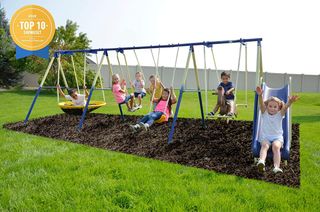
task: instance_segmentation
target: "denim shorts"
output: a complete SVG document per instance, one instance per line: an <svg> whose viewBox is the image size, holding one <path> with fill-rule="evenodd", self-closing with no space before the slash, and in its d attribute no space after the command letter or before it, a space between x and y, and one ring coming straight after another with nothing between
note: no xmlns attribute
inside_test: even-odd
<svg viewBox="0 0 320 212"><path fill-rule="evenodd" d="M122 104L126 103L132 98L131 95L128 95L126 96L124 101L118 104Z"/></svg>
<svg viewBox="0 0 320 212"><path fill-rule="evenodd" d="M138 95L141 95L141 99L142 98L147 95L146 94L145 92L137 93L139 92L134 92L134 95L137 99Z"/></svg>

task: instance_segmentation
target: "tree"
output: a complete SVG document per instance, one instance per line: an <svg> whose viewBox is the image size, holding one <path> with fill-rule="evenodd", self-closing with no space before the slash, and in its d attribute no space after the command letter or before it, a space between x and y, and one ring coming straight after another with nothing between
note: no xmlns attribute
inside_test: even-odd
<svg viewBox="0 0 320 212"><path fill-rule="evenodd" d="M55 35L50 45L50 55L53 56L55 50L65 50L86 49L90 47L90 42L91 42L88 38L86 34L81 32L78 35L77 32L79 27L76 22L69 20L68 19L65 26L59 26L56 31ZM74 77L72 64L70 55L61 55L61 61L62 67L68 82L69 87L76 87L76 81ZM77 53L73 55L75 66L76 71L78 78L79 84L83 86L83 73L84 57L83 53ZM57 82L57 74L58 64L54 63L51 71L46 80L46 85L55 85ZM86 84L91 84L93 80L94 76L94 72L91 70L86 71ZM64 85L61 77L60 84ZM44 71L43 69L40 73L43 75ZM48 65L48 62L46 61L45 65ZM32 69L37 71L37 69ZM41 63L41 61L38 62Z"/></svg>
<svg viewBox="0 0 320 212"><path fill-rule="evenodd" d="M17 84L21 78L21 73L23 70L21 67L21 62L16 61L15 58L15 50L13 42L10 36L8 20L6 19L6 15L4 9L2 9L0 4L0 87L4 87L9 88L7 87L13 86Z"/></svg>

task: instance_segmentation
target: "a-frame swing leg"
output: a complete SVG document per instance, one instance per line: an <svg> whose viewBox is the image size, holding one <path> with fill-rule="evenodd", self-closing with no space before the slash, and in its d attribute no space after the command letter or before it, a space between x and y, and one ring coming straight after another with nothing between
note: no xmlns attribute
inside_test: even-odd
<svg viewBox="0 0 320 212"><path fill-rule="evenodd" d="M198 90L198 95L200 106L202 121L202 126L204 127L205 125L203 108L202 101L200 85L198 74L194 50L193 46L190 46L188 57L185 70L184 76L180 90L179 97L173 121L169 135L168 140L168 144L172 143L173 136L176 122L177 120L178 114L180 107L184 90L185 84L187 77L189 66L191 56L192 56L194 67L196 79Z"/></svg>
<svg viewBox="0 0 320 212"><path fill-rule="evenodd" d="M190 60L192 52L193 47L190 47L190 48L186 64L185 73L184 71L184 76L180 90L179 96L175 112L174 118L172 123L171 128L168 139L168 142L169 144L172 143L173 136L178 115L182 99L182 97L184 90L186 80L189 67Z"/></svg>
<svg viewBox="0 0 320 212"><path fill-rule="evenodd" d="M92 95L95 88L96 83L98 78L99 77L103 62L103 61L105 54L103 54L101 58L101 59L98 70L97 71L91 87L89 95L84 109L82 114L80 122L78 126L78 128L79 132L82 128L85 118L86 114L88 110L88 106L89 106Z"/></svg>
<svg viewBox="0 0 320 212"><path fill-rule="evenodd" d="M27 123L32 111L36 101L39 95L43 85L50 70L54 61L55 57L52 57L46 71L40 84L38 88L35 96L32 102L26 117L24 121L24 125L25 124Z"/></svg>
<svg viewBox="0 0 320 212"><path fill-rule="evenodd" d="M197 66L196 61L194 50L193 46L191 49L192 53L192 57L193 61L195 74L196 80L197 85L198 95L200 106L202 122L202 126L205 127L204 114L203 109L202 98L201 94L200 83L199 79Z"/></svg>

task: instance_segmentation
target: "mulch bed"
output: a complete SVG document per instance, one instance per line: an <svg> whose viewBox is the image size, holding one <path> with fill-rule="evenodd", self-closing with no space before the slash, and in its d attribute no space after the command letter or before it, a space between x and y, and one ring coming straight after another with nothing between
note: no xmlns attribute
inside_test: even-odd
<svg viewBox="0 0 320 212"><path fill-rule="evenodd" d="M176 127L173 143L167 145L167 140L172 120L168 119L170 123L152 126L149 131L142 131L136 134L132 134L128 126L136 122L141 117L133 116L126 116L126 122L121 122L120 116L101 114L88 114L86 118L83 130L79 133L77 129L80 117L73 115L62 114L31 120L25 125L21 122L6 124L4 127L12 130L83 144L105 149L117 151L180 164L190 166L212 170L219 172L252 179L257 179L292 187L300 187L300 181L299 129L299 124L293 124L292 144L290 158L287 166L281 165L285 173L276 175L272 173L273 164L271 160L266 161L266 173L259 173L256 167L253 163L253 158L251 150L252 129L253 125L251 121L230 121L228 125L225 121L210 120L206 120L207 129L204 129L200 126L201 120L197 119L193 119L179 118Z"/></svg>

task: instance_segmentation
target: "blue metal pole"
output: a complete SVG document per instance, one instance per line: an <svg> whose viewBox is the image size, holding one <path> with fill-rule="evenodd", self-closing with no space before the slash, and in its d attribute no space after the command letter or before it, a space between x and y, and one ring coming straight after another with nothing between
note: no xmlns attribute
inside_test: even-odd
<svg viewBox="0 0 320 212"><path fill-rule="evenodd" d="M258 108L259 107L258 104L258 99L259 97L257 93L255 92L254 106L254 110L253 125L253 139L255 138L255 134L259 132L256 132L257 124Z"/></svg>
<svg viewBox="0 0 320 212"><path fill-rule="evenodd" d="M201 113L202 121L202 126L205 127L205 123L204 116L203 108L202 99L201 92L202 91L198 90L198 96L200 104Z"/></svg>
<svg viewBox="0 0 320 212"><path fill-rule="evenodd" d="M83 124L86 114L86 113L88 109L89 104L94 90L94 87L91 87L90 91L85 107L83 112L82 115L78 128L79 132L82 128Z"/></svg>
<svg viewBox="0 0 320 212"><path fill-rule="evenodd" d="M121 120L124 121L124 117L122 108L121 104L118 104L121 116Z"/></svg>
<svg viewBox="0 0 320 212"><path fill-rule="evenodd" d="M30 107L26 117L24 121L24 124L26 124L32 111L36 101L40 93L42 87L40 86L39 86L35 96Z"/></svg>
<svg viewBox="0 0 320 212"><path fill-rule="evenodd" d="M182 98L182 97L184 90L184 85L182 85L180 89L179 98L177 103L177 107L176 108L174 117L173 122L171 126L171 130L170 131L168 140L168 144L172 143L173 136L175 128L175 126L177 119L180 106Z"/></svg>

